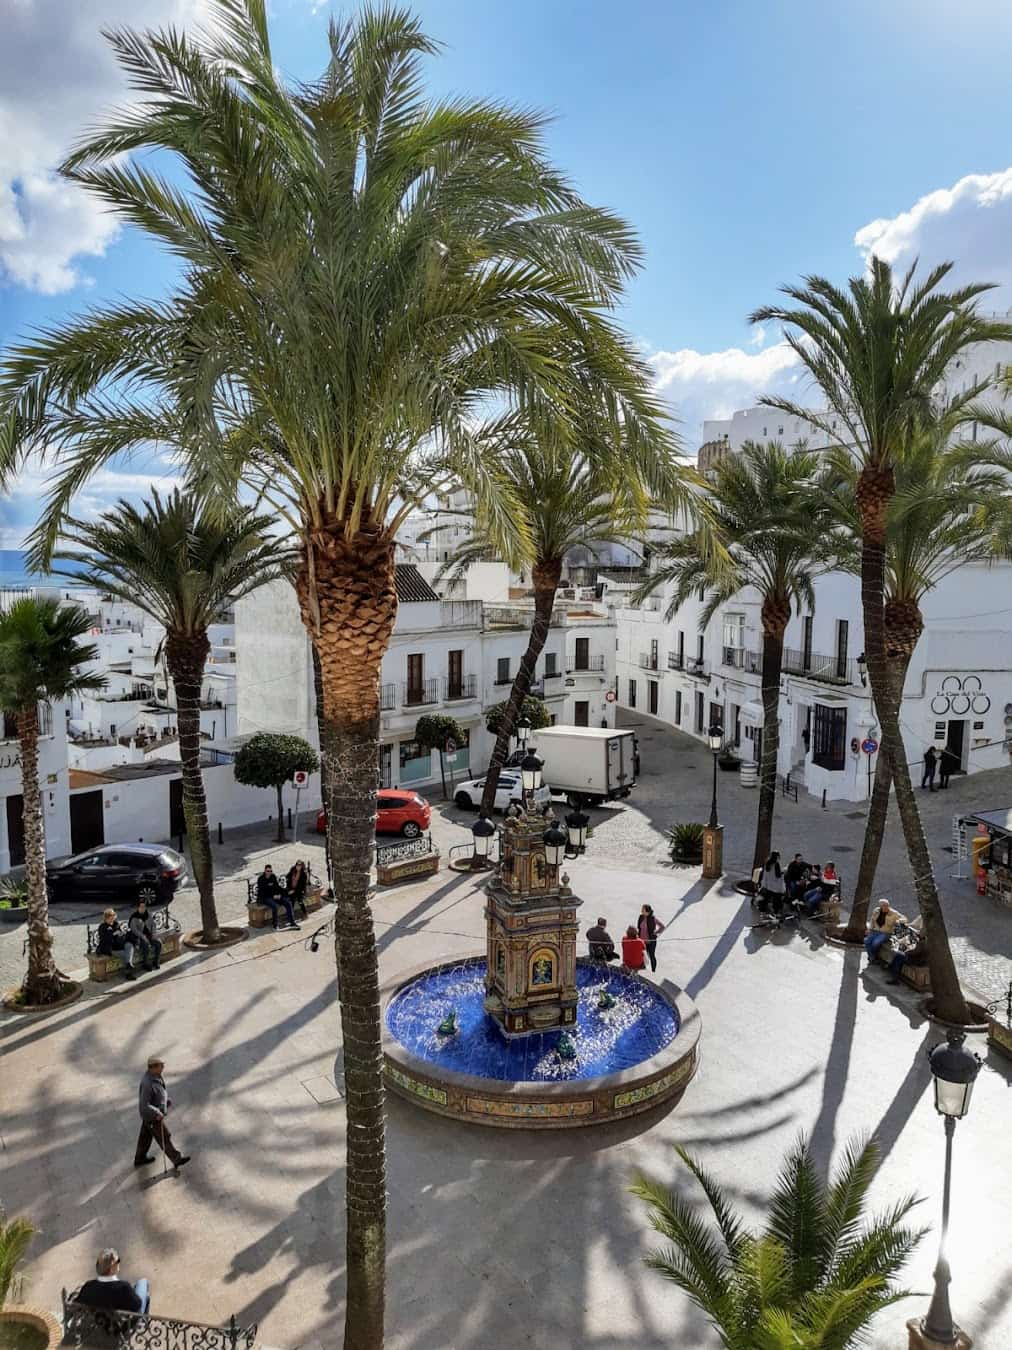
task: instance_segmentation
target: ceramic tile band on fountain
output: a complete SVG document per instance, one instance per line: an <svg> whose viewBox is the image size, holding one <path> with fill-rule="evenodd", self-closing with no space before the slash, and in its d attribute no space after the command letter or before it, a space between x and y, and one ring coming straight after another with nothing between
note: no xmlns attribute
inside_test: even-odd
<svg viewBox="0 0 1012 1350"><path fill-rule="evenodd" d="M557 1128L591 1124L648 1110L681 1094L695 1070L699 1015L688 996L666 981L659 985L576 957L579 900L544 837L551 820L533 810L513 814L503 823L499 865L486 886L486 955L426 967L384 989L385 1074L390 1090L428 1110L482 1124L526 1128Z"/></svg>

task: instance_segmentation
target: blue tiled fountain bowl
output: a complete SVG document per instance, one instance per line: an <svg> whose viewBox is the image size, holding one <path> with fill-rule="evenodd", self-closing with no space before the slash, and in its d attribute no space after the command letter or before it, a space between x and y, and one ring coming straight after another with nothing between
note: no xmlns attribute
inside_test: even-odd
<svg viewBox="0 0 1012 1350"><path fill-rule="evenodd" d="M529 1128L556 1128L597 1123L653 1108L680 1095L694 1072L699 1031L698 1011L687 996L667 981L655 984L596 963L577 963L578 1004L576 1025L566 1029L576 1051L576 1059L564 1059L556 1052L562 1031L553 1030L507 1040L484 1010L485 957L472 957L421 969L384 990L384 1042L387 1084L392 1091L429 1110L483 1124ZM458 1029L451 1035L441 1035L437 1028L452 1008ZM599 1010L598 999L604 989L616 1000L611 1008Z"/></svg>

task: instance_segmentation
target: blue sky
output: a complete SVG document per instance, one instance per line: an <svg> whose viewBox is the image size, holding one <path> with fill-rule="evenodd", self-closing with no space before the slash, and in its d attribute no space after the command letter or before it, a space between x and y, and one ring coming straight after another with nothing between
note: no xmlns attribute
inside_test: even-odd
<svg viewBox="0 0 1012 1350"><path fill-rule="evenodd" d="M429 67L433 91L485 94L544 109L555 118L547 132L551 153L589 199L620 211L637 228L647 253L643 274L630 288L623 321L652 355L659 384L681 419L686 447L695 449L703 416L722 415L795 377L777 333L752 333L744 319L750 309L774 296L777 285L812 270L842 279L859 269L872 245L898 262L956 256L963 274L1003 283L994 307L1012 305L1012 6L994 0L712 0L704 6L688 0L422 0L415 7L446 51ZM146 242L123 232L51 177L50 168L81 126L122 93L96 31L105 23L191 21L209 0L95 0L68 8L64 0L37 0L6 12L0 64L0 341L117 294L158 292L172 271ZM297 78L317 73L325 56L325 23L332 6L307 0L272 0L277 64ZM0 505L0 543L13 541L35 484ZM131 480L99 482L85 507L94 510L115 490L140 491L148 465Z"/></svg>

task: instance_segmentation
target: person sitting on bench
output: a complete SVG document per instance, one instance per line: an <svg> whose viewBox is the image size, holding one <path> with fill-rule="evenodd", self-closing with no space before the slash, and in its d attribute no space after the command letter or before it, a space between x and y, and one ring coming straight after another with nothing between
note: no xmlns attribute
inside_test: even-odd
<svg viewBox="0 0 1012 1350"><path fill-rule="evenodd" d="M864 944L870 965L874 964L880 948L890 941L897 925L906 922L905 916L893 908L887 898L883 897L878 900L878 905L868 924L868 929Z"/></svg>
<svg viewBox="0 0 1012 1350"><path fill-rule="evenodd" d="M278 879L274 874L272 866L267 864L257 881L256 892L256 900L258 904L268 907L272 914L272 928L278 929L278 900L286 911L288 928L298 930L299 926L295 920L292 901L284 892Z"/></svg>
<svg viewBox="0 0 1012 1350"><path fill-rule="evenodd" d="M146 903L143 899L138 899L135 911L128 918L128 927L133 939L140 948L142 963L145 970L159 969L162 943L155 935ZM150 959L153 953L153 963Z"/></svg>
<svg viewBox="0 0 1012 1350"><path fill-rule="evenodd" d="M589 955L592 960L608 962L619 959L613 941L607 931L605 918L599 916L595 926L587 930L587 938L589 945Z"/></svg>
<svg viewBox="0 0 1012 1350"><path fill-rule="evenodd" d="M900 982L902 970L906 964L922 966L927 964L927 942L923 932L923 917L919 915L908 926L906 931L900 939L889 964L889 974L886 981L894 984Z"/></svg>
<svg viewBox="0 0 1012 1350"><path fill-rule="evenodd" d="M635 926L629 926L622 941L622 968L627 971L635 973L644 971L646 960L646 945L643 939L639 937Z"/></svg>
<svg viewBox="0 0 1012 1350"><path fill-rule="evenodd" d="M123 929L116 918L115 909L107 908L103 913L103 920L97 931L97 953L101 956L110 956L121 955L123 964L125 978L129 980L137 979L133 969L134 943L128 930Z"/></svg>
<svg viewBox="0 0 1012 1350"><path fill-rule="evenodd" d="M76 1301L90 1307L147 1315L150 1305L149 1281L143 1278L131 1284L120 1276L120 1259L116 1250L112 1248L101 1251L96 1262L96 1278L87 1281L77 1293Z"/></svg>
<svg viewBox="0 0 1012 1350"><path fill-rule="evenodd" d="M804 861L802 853L796 853L785 869L784 877L786 888L786 894L788 901L794 901L805 890L810 874L810 866Z"/></svg>
<svg viewBox="0 0 1012 1350"><path fill-rule="evenodd" d="M293 905L297 904L301 906L304 916L306 913L305 900L308 884L308 872L304 861L299 858L288 872L286 878L286 888L287 894Z"/></svg>
<svg viewBox="0 0 1012 1350"><path fill-rule="evenodd" d="M813 915L820 906L828 902L839 889L841 880L834 863L831 859L821 869L818 877L813 877L812 884L805 892L803 901L809 915Z"/></svg>

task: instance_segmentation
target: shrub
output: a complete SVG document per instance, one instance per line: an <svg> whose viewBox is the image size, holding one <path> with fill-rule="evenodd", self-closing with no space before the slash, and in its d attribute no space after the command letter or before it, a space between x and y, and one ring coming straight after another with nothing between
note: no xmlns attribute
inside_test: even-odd
<svg viewBox="0 0 1012 1350"><path fill-rule="evenodd" d="M692 860L701 858L702 854L704 826L700 823L678 823L667 832L672 858L676 860Z"/></svg>

